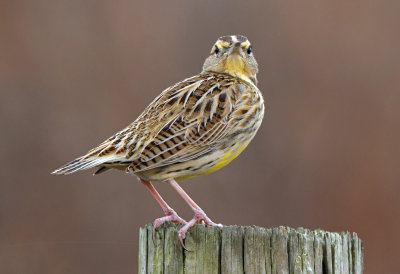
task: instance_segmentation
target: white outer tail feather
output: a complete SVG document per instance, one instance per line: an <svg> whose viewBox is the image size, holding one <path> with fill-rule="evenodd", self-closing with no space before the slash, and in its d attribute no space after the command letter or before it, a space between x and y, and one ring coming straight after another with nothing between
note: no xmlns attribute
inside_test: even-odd
<svg viewBox="0 0 400 274"><path fill-rule="evenodd" d="M111 160L115 160L114 156L95 158L97 157L89 158L85 158L85 156L82 156L70 162L63 166L58 169L54 170L51 174L55 174L58 175L62 174L66 175L80 171L92 168L103 164Z"/></svg>

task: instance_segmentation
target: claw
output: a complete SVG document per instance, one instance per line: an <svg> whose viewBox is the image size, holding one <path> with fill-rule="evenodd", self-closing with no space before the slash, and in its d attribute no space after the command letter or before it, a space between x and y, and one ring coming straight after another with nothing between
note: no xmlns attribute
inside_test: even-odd
<svg viewBox="0 0 400 274"><path fill-rule="evenodd" d="M182 224L186 225L188 223L178 215L177 214L175 211L170 208L165 212L166 216L156 219L153 223L152 232L152 236L153 242L154 244L154 237L156 228L160 227L160 226L166 222L172 222L176 224Z"/></svg>
<svg viewBox="0 0 400 274"><path fill-rule="evenodd" d="M184 244L183 239L179 237L180 244L182 248L186 251L191 252L191 250L187 249L185 245Z"/></svg>
<svg viewBox="0 0 400 274"><path fill-rule="evenodd" d="M224 227L223 226L222 224L217 224L212 221L211 220L204 212L204 211L196 209L195 211L194 209L195 214L192 220L191 220L184 225L178 232L178 236L181 244L184 249L190 251L184 246L183 241L183 239L185 239L187 231L196 224L200 224L204 223L205 225L212 226L216 226L220 228Z"/></svg>
<svg viewBox="0 0 400 274"><path fill-rule="evenodd" d="M196 222L195 218L193 218L193 219L184 225L178 232L178 237L181 245L186 251L190 251L185 246L183 241L186 237L186 233L189 228L193 226Z"/></svg>

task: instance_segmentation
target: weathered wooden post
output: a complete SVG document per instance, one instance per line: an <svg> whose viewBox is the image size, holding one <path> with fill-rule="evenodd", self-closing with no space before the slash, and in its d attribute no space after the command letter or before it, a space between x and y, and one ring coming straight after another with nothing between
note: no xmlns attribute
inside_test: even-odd
<svg viewBox="0 0 400 274"><path fill-rule="evenodd" d="M185 243L187 251L183 250L179 243L177 232L178 227L173 224L165 224L156 231L153 242L151 224L140 229L139 254L139 273L363 273L363 247L362 242L355 233L333 233L320 230L311 231L301 228L295 229L287 227L272 228L268 229L254 226L226 226L222 229L197 225L190 229L186 237Z"/></svg>

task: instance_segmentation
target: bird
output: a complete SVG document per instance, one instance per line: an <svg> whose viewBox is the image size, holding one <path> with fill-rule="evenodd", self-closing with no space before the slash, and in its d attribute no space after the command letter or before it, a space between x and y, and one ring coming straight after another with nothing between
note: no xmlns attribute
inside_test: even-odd
<svg viewBox="0 0 400 274"><path fill-rule="evenodd" d="M222 224L214 223L183 189L177 181L191 178L217 171L228 164L244 150L257 133L264 116L264 99L257 85L258 64L255 58L250 41L244 35L226 35L218 38L204 62L202 70L199 74L185 79L164 90L159 96L155 98L135 121L82 156L53 171L52 174L68 174L87 169L97 167L96 175L111 169L121 170L135 175L151 193L162 208L164 216L153 221L153 235L156 228L167 222L173 222L184 226L177 232L182 246L188 229L198 223L222 228ZM194 217L188 222L181 218L167 203L155 189L153 182L166 182L183 198L193 211Z"/></svg>

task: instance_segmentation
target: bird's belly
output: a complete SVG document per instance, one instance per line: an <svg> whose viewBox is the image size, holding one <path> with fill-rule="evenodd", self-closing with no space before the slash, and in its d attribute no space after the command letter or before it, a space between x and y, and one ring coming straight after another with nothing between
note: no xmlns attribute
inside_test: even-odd
<svg viewBox="0 0 400 274"><path fill-rule="evenodd" d="M175 178L176 180L180 180L187 179L211 173L216 171L226 166L241 153L247 146L249 142L246 143L241 145L236 146L232 149L223 153L221 153L221 155L217 157L209 157L210 159L205 158L200 161L202 162L209 163L208 165L194 173L187 175L180 176Z"/></svg>
<svg viewBox="0 0 400 274"><path fill-rule="evenodd" d="M214 172L222 168L227 165L241 153L246 148L250 141L249 139L244 142L237 142L225 148L221 148L211 152L198 158L181 163L176 163L171 165L136 173L136 175L146 180L153 181L163 181L169 179L183 180Z"/></svg>

